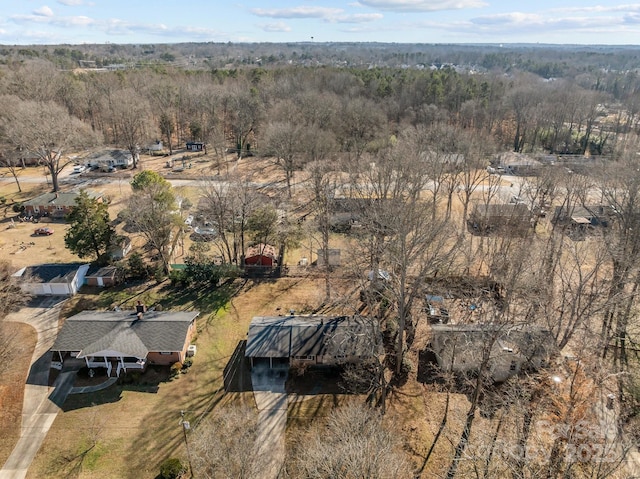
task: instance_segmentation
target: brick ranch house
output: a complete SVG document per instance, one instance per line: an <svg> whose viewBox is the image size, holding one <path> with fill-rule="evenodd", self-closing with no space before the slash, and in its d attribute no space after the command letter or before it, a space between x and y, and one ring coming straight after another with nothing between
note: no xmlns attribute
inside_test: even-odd
<svg viewBox="0 0 640 479"><path fill-rule="evenodd" d="M78 192L59 192L55 193L46 193L38 196L23 203L25 216L47 216L53 218L63 218L72 211L75 206L75 200L78 196ZM95 198L102 202L102 196L98 194L87 192L90 197Z"/></svg>
<svg viewBox="0 0 640 479"><path fill-rule="evenodd" d="M200 312L195 311L187 312L153 311L139 312L131 311L84 311L67 319L62 327L52 348L53 360L60 365L67 357L84 359L88 368L106 368L108 376L118 376L132 370L144 371L148 365L169 365L185 361L191 341L196 331L196 319Z"/></svg>

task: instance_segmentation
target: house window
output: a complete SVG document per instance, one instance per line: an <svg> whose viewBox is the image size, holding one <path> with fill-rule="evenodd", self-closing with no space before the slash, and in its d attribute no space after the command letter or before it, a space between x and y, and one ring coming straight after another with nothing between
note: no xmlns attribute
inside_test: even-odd
<svg viewBox="0 0 640 479"><path fill-rule="evenodd" d="M171 355L174 353L170 352L161 352L158 354L163 355Z"/></svg>
<svg viewBox="0 0 640 479"><path fill-rule="evenodd" d="M305 355L307 356L302 355L304 356L294 356L294 359L299 360L304 360L311 361L315 360L315 356L311 355Z"/></svg>

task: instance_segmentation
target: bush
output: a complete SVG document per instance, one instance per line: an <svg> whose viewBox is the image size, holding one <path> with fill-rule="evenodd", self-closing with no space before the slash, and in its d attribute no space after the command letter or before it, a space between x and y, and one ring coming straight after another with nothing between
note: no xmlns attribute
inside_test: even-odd
<svg viewBox="0 0 640 479"><path fill-rule="evenodd" d="M148 270L143 258L141 254L137 252L133 252L130 256L127 262L128 264L128 272L130 277L134 279L146 279L148 276Z"/></svg>
<svg viewBox="0 0 640 479"><path fill-rule="evenodd" d="M191 358L186 358L184 362L183 361L181 370L184 372L185 372L190 368L193 363L193 359Z"/></svg>
<svg viewBox="0 0 640 479"><path fill-rule="evenodd" d="M172 285L177 286L186 286L188 283L188 278L187 274L185 270L172 270L169 274L170 282L171 280Z"/></svg>
<svg viewBox="0 0 640 479"><path fill-rule="evenodd" d="M180 374L182 370L183 365L181 362L177 362L172 365L171 364L169 380L170 379L171 380L177 378Z"/></svg>
<svg viewBox="0 0 640 479"><path fill-rule="evenodd" d="M178 479L186 472L186 468L184 466L178 458L168 458L161 463L160 470L160 479Z"/></svg>

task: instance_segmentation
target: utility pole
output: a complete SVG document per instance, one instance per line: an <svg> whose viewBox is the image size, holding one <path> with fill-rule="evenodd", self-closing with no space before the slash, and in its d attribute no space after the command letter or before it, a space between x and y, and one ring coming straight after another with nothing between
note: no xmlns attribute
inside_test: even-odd
<svg viewBox="0 0 640 479"><path fill-rule="evenodd" d="M181 410L181 419L180 424L182 425L184 441L186 447L189 466L190 477L194 477L193 474L191 458L190 451L187 438L187 432L190 428L190 423L184 420L184 410Z"/></svg>

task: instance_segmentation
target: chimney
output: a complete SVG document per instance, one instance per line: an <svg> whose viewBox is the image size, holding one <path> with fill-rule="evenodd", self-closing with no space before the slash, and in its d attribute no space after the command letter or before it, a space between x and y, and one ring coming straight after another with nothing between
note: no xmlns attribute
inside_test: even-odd
<svg viewBox="0 0 640 479"><path fill-rule="evenodd" d="M136 307L136 313L138 313L138 314L146 312L146 306L143 304L138 299Z"/></svg>

